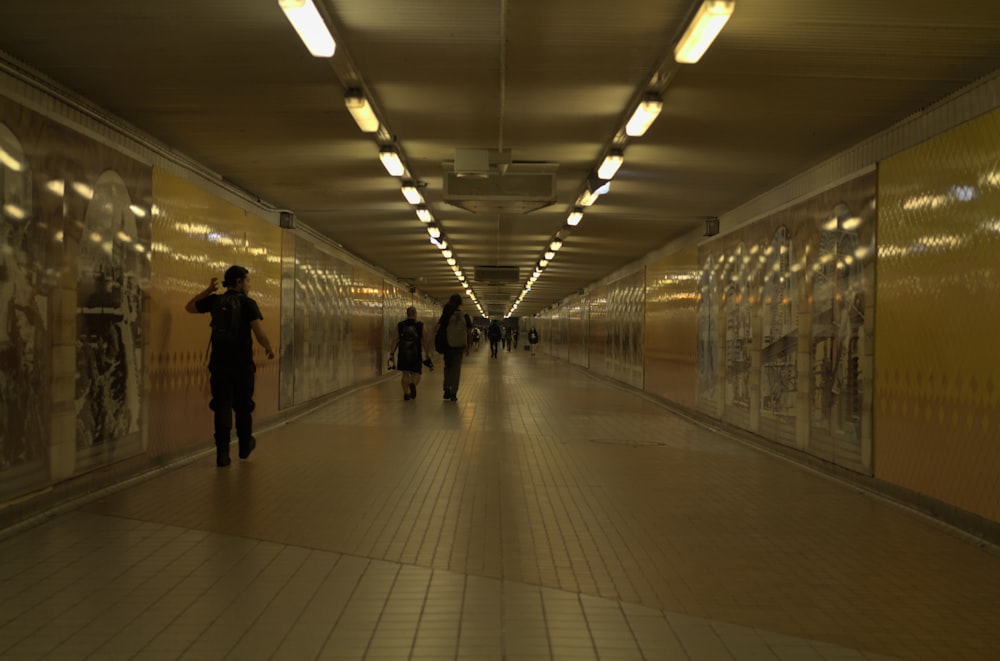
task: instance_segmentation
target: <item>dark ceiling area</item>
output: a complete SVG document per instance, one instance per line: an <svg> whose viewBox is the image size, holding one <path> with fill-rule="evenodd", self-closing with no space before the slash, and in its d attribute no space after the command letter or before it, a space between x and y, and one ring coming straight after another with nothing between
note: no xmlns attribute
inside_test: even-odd
<svg viewBox="0 0 1000 661"><path fill-rule="evenodd" d="M735 0L732 17L699 63L678 64L673 48L701 3L690 0L425 0L314 0L338 44L332 58L310 56L276 0L172 0L168 2L49 0L5 0L0 7L0 48L10 60L22 64L221 176L230 185L274 208L294 213L295 222L440 301L462 288L452 266L458 266L486 313L503 316L523 294L515 316L531 315L679 238L699 236L706 223L1000 68L1000 1L970 0L959 6L934 0ZM605 156L620 151L624 162L605 193L570 227L566 222ZM451 266L400 189L403 182L413 182L456 262ZM626 136L623 128L638 104L649 95L662 100L662 113L643 136ZM370 101L382 125L376 133L364 133L349 112L344 97L359 94ZM392 148L401 158L405 173L392 177L379 160L380 151ZM541 270L538 265L556 237L563 245ZM524 286L538 268L541 272L527 294Z"/></svg>

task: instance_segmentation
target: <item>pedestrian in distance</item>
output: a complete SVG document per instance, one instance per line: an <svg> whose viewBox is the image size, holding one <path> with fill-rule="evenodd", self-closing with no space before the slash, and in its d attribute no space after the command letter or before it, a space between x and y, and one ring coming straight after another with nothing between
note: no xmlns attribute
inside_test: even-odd
<svg viewBox="0 0 1000 661"><path fill-rule="evenodd" d="M214 435L217 467L230 466L230 445L234 413L240 458L247 459L256 446L253 430L252 413L255 407L253 399L256 367L253 358L253 337L262 346L268 359L273 359L275 354L261 323L263 318L257 302L248 296L251 287L249 271L241 266L234 265L226 270L222 284L227 290L218 295L219 283L218 278L212 278L207 288L193 297L184 307L187 312L195 314L211 314L211 331L209 364L211 395L209 407L214 413Z"/></svg>
<svg viewBox="0 0 1000 661"><path fill-rule="evenodd" d="M493 319L488 327L487 331L487 335L490 345L490 354L492 358L498 358L498 347L502 337L502 331L501 327L497 321Z"/></svg>
<svg viewBox="0 0 1000 661"><path fill-rule="evenodd" d="M397 336L390 351L390 355L396 353L395 368L401 372L401 385L404 395L404 401L408 401L417 397L417 386L421 380L422 364L433 370L433 364L430 358L430 348L427 336L424 332L424 323L417 320L417 311L415 307L411 306L406 309L406 318L397 324ZM424 351L428 356L427 360L422 359Z"/></svg>
<svg viewBox="0 0 1000 661"><path fill-rule="evenodd" d="M529 330L528 338L530 349L530 355L534 356L536 353L536 346L539 341L539 335L537 329L533 327Z"/></svg>

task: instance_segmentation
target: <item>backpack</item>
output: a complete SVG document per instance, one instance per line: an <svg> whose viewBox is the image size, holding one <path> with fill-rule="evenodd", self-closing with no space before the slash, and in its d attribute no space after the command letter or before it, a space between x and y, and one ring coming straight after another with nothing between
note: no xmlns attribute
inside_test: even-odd
<svg viewBox="0 0 1000 661"><path fill-rule="evenodd" d="M439 320L438 327L434 340L434 346L436 351L442 354L446 353L449 347L448 346L447 335L448 323L453 315L454 317L454 309L446 320L444 313Z"/></svg>
<svg viewBox="0 0 1000 661"><path fill-rule="evenodd" d="M212 324L211 344L215 347L236 346L246 339L246 330L244 326L241 305L241 294L228 292L217 297L211 310Z"/></svg>
<svg viewBox="0 0 1000 661"><path fill-rule="evenodd" d="M411 358L419 358L421 332L418 329L418 324L400 324L398 349L401 360L404 356Z"/></svg>
<svg viewBox="0 0 1000 661"><path fill-rule="evenodd" d="M465 315L461 314L460 315L457 310L452 313L447 325L447 343L450 348L455 349L466 347L468 337L465 319Z"/></svg>

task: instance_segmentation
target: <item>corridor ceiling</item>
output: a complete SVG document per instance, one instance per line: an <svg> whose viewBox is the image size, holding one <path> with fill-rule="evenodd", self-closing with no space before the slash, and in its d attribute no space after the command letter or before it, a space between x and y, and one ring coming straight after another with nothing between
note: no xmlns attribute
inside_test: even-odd
<svg viewBox="0 0 1000 661"><path fill-rule="evenodd" d="M378 159L379 139L361 132L344 105L345 89L359 87L369 95L441 228L479 300L490 315L506 314L552 238L563 228L575 201L644 92L661 92L664 111L644 136L626 140L623 165L608 193L587 210L515 314L533 314L679 237L697 233L706 222L1000 68L1000 2L996 0L737 0L732 18L699 64L674 64L672 48L700 1L673 0L315 0L337 40L337 53L329 59L311 57L274 0L3 0L0 4L0 51L222 176L226 182L269 206L293 212L297 222L441 302L460 289L451 269ZM522 214L524 204L471 203L474 212L445 202L443 189L458 149L509 151L507 174L555 172L555 203ZM517 267L517 282L475 278L476 267Z"/></svg>

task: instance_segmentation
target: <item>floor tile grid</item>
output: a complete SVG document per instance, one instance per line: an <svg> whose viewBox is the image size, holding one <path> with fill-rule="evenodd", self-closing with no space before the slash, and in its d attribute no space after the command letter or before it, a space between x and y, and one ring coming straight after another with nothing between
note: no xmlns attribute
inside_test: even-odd
<svg viewBox="0 0 1000 661"><path fill-rule="evenodd" d="M661 512L651 512L650 502L646 502L651 495L655 500L657 493L648 491L646 475L641 472L641 468L648 463L652 468L661 469L666 461L662 460L647 461L662 448L626 448L627 452L613 446L600 447L595 443L590 443L587 436L581 436L578 428L574 431L569 432L565 431L566 425L557 428L552 420L563 417L563 413L556 404L538 405L533 408L530 404L519 404L516 408L517 414L509 417L521 419L535 419L534 427L527 430L535 432L532 442L536 445L540 444L545 448L539 452L546 453L555 453L548 446L553 443L558 442L565 446L559 451L565 453L573 461L588 470L586 479L578 478L576 483L582 492L586 492L593 495L584 497L590 497L597 501L607 511L612 512L606 517L614 522L618 529L617 536L627 538L629 548L650 549L647 555L660 562L653 565L657 570L658 579L649 582L658 583L657 594L663 593L663 584L669 585L671 590L683 588L687 589L689 594L683 595L687 601L683 603L683 608L672 610L687 610L691 612L710 613L714 615L726 615L728 620L730 614L736 614L731 620L742 622L752 622L754 611L758 610L752 600L761 599L763 605L769 608L775 608L769 602L778 602L779 612L791 612L793 616L787 619L793 623L792 628L801 631L811 631L810 627L818 627L822 624L808 619L800 621L795 619L799 615L797 606L800 599L805 604L812 594L811 590L798 588L788 581L787 591L773 575L774 571L769 565L764 562L765 557L772 564L783 565L787 564L787 568L796 579L805 578L804 585L811 585L808 581L820 580L812 577L817 574L817 567L821 568L825 565L834 568L839 564L855 574L856 578L846 581L840 581L847 586L854 585L863 585L865 581L880 580L902 595L906 595L906 581L900 580L897 574L891 571L881 573L889 573L889 578L878 578L876 568L886 567L886 559L897 556L905 563L909 557L915 555L919 557L913 563L915 570L922 565L926 566L926 561L935 559L935 553L922 553L918 548L914 554L914 549L906 547L905 543L897 546L889 545L881 549L873 556L877 562L864 562L874 566L866 572L863 564L860 568L851 566L849 561L853 558L867 559L871 549L864 548L864 544L859 545L856 550L852 546L846 547L851 549L847 560L831 556L831 549L826 546L837 547L829 543L837 541L829 536L840 527L845 526L843 530L862 529L858 521L847 520L846 523L838 523L830 528L830 532L817 536L808 547L795 553L789 553L783 556L765 555L764 549L773 554L775 549L779 550L783 547L792 544L791 535L797 532L790 521L785 526L772 529L774 534L770 534L771 529L763 527L749 535L745 535L738 541L741 546L746 546L750 549L770 540L774 543L768 548L762 546L758 553L762 559L754 562L733 562L733 557L740 558L739 552L734 555L733 551L740 547L733 545L732 531L727 532L725 523L729 523L730 519L724 518L720 519L715 517L724 509L733 509L732 501L750 503L761 494L766 493L759 489L740 492L738 497L731 498L727 501L716 497L706 500L692 500L694 494L699 494L706 491L711 492L722 491L723 487L731 486L725 483L728 478L717 477L713 478L707 473L720 468L730 471L727 475L737 475L740 468L739 463L746 463L741 454L731 452L727 454L718 451L718 442L713 443L706 440L703 444L708 446L717 454L707 453L696 453L700 456L686 457L684 453L678 454L674 445L669 445L663 448L665 454L670 453L670 460L679 462L679 473L693 473L693 477L678 480L677 476L671 476L672 483L667 485L672 491L672 495L678 495L680 502L675 504L675 510L668 512L669 517L664 518ZM566 507L555 507L550 505L553 499L567 492L561 492L558 485L566 483L566 479L559 480L550 476L550 484L541 489L535 486L533 482L541 478L531 477L521 477L523 483L528 483L528 487L515 487L530 490L536 500L540 497L536 494L542 493L550 506L537 505L538 511L545 514L537 514L540 532L549 532L554 529L560 531L560 537L565 536L566 540L564 546L571 546L578 543L573 538L581 537L577 525L569 525L565 519L569 519L573 516L565 512ZM463 408L455 408L455 415L446 418L442 412L442 402L418 400L407 404L429 404L437 407L424 410L410 409L417 412L418 417L423 415L422 426L440 430L444 429L450 433L456 429L467 429L470 424L479 425L484 425L488 423L488 414L478 413L486 404L471 395L463 398L460 404ZM852 604L850 608L843 607L845 611L862 621L872 618L881 618L883 622L892 622L893 610L888 606L880 606L870 595L860 594L855 595L841 590L835 594L843 594L832 601L844 604ZM503 549L499 552L504 556L506 564L507 555L514 544L514 540L526 539L525 535L516 534L519 526L515 524L519 518L524 518L523 513L514 512L508 516L508 510L517 509L510 506L511 498L503 494L509 494L514 490L510 488L503 489L490 487L487 491L492 490L496 492L495 498L501 501L504 508L502 530ZM376 422L367 422L365 426L370 427L392 425L392 418L386 415L387 409L383 405L371 402L368 398L362 397L359 401L354 403L354 410L361 412L351 416L345 415L343 411L337 414L342 422L357 422L358 415L371 416L374 411L379 415L372 416ZM593 572L594 567L612 563L607 563L604 558L594 558L590 555L592 550L591 546L585 546L587 553L583 564L570 565L573 570L568 573L576 580L581 581L590 580L586 573ZM894 516L873 516L871 512L867 512L863 515L871 520L859 522L866 525L870 523L881 528L888 527L897 529L903 539L912 539L913 531L910 525L893 524ZM469 488L463 485L460 489L456 484L450 492L442 487L442 494L462 494L457 497L461 507L467 507L469 512L477 516L484 510L477 498L468 496ZM688 515L689 512L698 512L701 520L697 521L683 520L685 530L685 538L681 539L671 536L667 530L663 530L665 522L669 526L673 516ZM529 561L522 564L532 564L530 557L532 553L544 558L549 551L548 546L548 537L540 536L531 545L535 548L529 549ZM849 498L832 499L824 514L825 517L844 508L851 509L850 501L854 500L853 496ZM620 472L628 476L635 485L635 492L631 494L626 494L622 485L612 483L615 472ZM365 510L368 504L358 502L358 498L352 498L347 506L361 509L357 516L361 520L365 520L371 512ZM806 481L794 477L785 488L789 495L795 494ZM587 407L592 411L591 420L599 423L608 412L596 406ZM606 426L610 422L592 427L595 433L599 431L601 436L617 440ZM477 489L481 488L481 482L499 478L492 478L490 472L477 472L475 480ZM761 461L753 460L746 465L753 466L754 471L770 471ZM475 442L485 444L489 440L485 434L473 435L466 434L465 443L469 443L468 437L479 439ZM985 626L985 622L980 616L979 620L970 617L967 624L979 629ZM858 607L853 606L854 603L864 604L867 598L871 604L871 611L859 610L864 617L859 617ZM535 393L536 398L540 398L549 385L535 377L534 381L539 383L539 393ZM617 413L616 416L607 418L617 425L621 426L628 417ZM623 459L614 459L614 455L628 456L637 455L642 455L643 461L630 461ZM342 454L335 457L340 461L347 463L354 463L355 456L349 454ZM447 540L455 534L449 534L445 528L441 528L436 535L439 540ZM630 440L635 432L622 426L620 437ZM833 588L838 587L837 580L839 574L835 572L830 574L829 578L824 580L828 583L834 583ZM640 414L639 419L644 419L641 415L649 415L642 412L641 407L633 405L625 408L633 415L637 409ZM647 567L642 577L636 577L630 580L633 584L643 582L650 574ZM713 488L709 489L704 488L705 484L692 484L696 478L702 479L707 477L711 480L707 483ZM837 621L828 621L825 626L835 630L845 619ZM532 455L510 452L503 456L507 459L520 456L527 457ZM567 464L565 458L561 454L559 460L554 460L564 471ZM458 448L467 448L472 446L457 444L450 450L453 455L459 452ZM454 475L472 475L471 469L465 469L464 474L460 468L455 470ZM525 441L521 439L513 439L507 443L518 447ZM844 627L849 630L863 628L858 624L852 623ZM547 431L555 431L551 437L538 432L547 426ZM951 579L947 572L937 572L944 576L938 581L946 581ZM392 499L394 509L402 499L405 504L405 499L398 497ZM866 636L877 636L878 627L876 626ZM783 497L780 490L775 493L768 489L767 496L776 495ZM991 594L990 589L985 589L980 592L984 598ZM812 563L804 561L804 556L811 556L816 560ZM452 539L453 548L460 548L462 544ZM949 627L959 628L961 623L950 622ZM563 535L560 525L573 533ZM429 530L427 535L424 539L426 544L432 538ZM630 573L637 570L625 561ZM760 587L770 585L769 591L761 592ZM521 475L530 475L530 469L517 473ZM738 461L732 459L726 460L725 457L737 455ZM728 469L725 465L726 461L733 462L733 466ZM373 439L367 438L362 438L361 443L368 443ZM824 491L811 486L808 490L819 492ZM909 604L903 604L901 608L902 613L908 608ZM595 475L602 479L597 482L591 481ZM754 534L762 537L761 541L755 541ZM429 418L425 415L429 410L434 418ZM608 400L615 400L617 396L609 395ZM756 588L756 594L751 593L749 588ZM603 530L605 526L601 525L593 528ZM831 586L823 586L823 590L831 590ZM734 610L734 606L741 606L743 610ZM545 471L539 471L537 475L546 475ZM586 537L590 534L589 530L581 536ZM926 583L936 584L935 581L927 581L922 579ZM620 402L612 402L616 406L622 406ZM556 469L548 468L549 473L553 473ZM511 575L505 571L504 576L509 578ZM454 500L453 496L447 495L447 499ZM656 500L657 508L661 507L660 502ZM673 427L678 426L671 422L668 426ZM445 448L437 448L441 452L445 452ZM710 583L706 583L707 578L713 579ZM215 525L215 521L210 519L209 523ZM626 551L622 550L620 555L626 555ZM404 459L415 455L404 455ZM926 560L918 556L927 555ZM746 599L748 594L752 595L750 600ZM586 415L579 418L586 421ZM524 460L530 468L530 461ZM743 533L745 529L735 528ZM403 406L403 402L399 402L397 406ZM683 433L695 436L692 432ZM577 509L584 506L576 504ZM680 584L678 588L674 588L676 583ZM785 511L781 513L782 517L786 515ZM405 538L401 533L399 539ZM469 408L467 413L461 412ZM642 432L644 428L640 428L638 432ZM243 465L240 470L248 467ZM470 387L470 393L475 391ZM822 499L829 497L821 495ZM464 465L459 461L458 466ZM707 465L701 466L702 461ZM559 587L557 581L554 586ZM815 594L811 597L815 601ZM699 611L694 608L705 609ZM443 480L452 479L443 477ZM721 548L722 552L715 550ZM781 606L785 601L787 605ZM720 464L720 456L723 457ZM398 475L392 472L392 476ZM587 387L593 389L598 387ZM516 392L521 393L522 389ZM768 530L768 534L763 533ZM696 553L691 552L696 549ZM778 560L774 562L776 556ZM552 524L549 528L545 527Z"/></svg>

